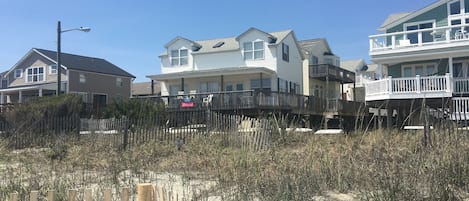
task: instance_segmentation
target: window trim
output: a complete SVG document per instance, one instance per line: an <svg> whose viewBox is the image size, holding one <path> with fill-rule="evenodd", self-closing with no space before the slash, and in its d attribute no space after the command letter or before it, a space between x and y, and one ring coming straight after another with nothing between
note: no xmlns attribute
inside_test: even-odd
<svg viewBox="0 0 469 201"><path fill-rule="evenodd" d="M79 73L79 83L86 83L87 79L86 80L86 75L83 73Z"/></svg>
<svg viewBox="0 0 469 201"><path fill-rule="evenodd" d="M431 23L433 29L436 28L436 20L432 19L434 20L426 20L414 22L408 23L404 23L403 25L403 29L405 33L404 35L404 39L406 39L411 40L408 38L407 29L409 26L413 26L417 25L418 26L422 24L426 24ZM419 27L415 30L411 30L413 31L415 31L422 30ZM435 37L433 34L433 39L431 40L435 41ZM414 32L416 33L410 33L413 34L418 34L418 32Z"/></svg>
<svg viewBox="0 0 469 201"><path fill-rule="evenodd" d="M123 87L123 79L120 77L116 77L116 87Z"/></svg>
<svg viewBox="0 0 469 201"><path fill-rule="evenodd" d="M282 43L282 57L283 61L289 62L289 45L285 44L287 43Z"/></svg>
<svg viewBox="0 0 469 201"><path fill-rule="evenodd" d="M462 0L453 0L448 2L447 3L447 12L448 16L452 16L454 17L456 16L460 16L464 14L465 12L465 8L464 1ZM454 14L452 15L451 12L451 4L455 3L455 2L459 1L460 5L460 13L458 14ZM449 21L449 18L448 19Z"/></svg>
<svg viewBox="0 0 469 201"><path fill-rule="evenodd" d="M415 70L417 66L422 66L423 68L423 72L426 73L427 73L427 67L431 65L435 66L434 67L434 71L433 74L436 73L438 73L438 64L434 62L428 62L426 63L422 63L412 64L402 65L401 68L401 76L402 78L406 78L404 75L404 69L410 67L411 69L412 76L410 77L416 77L416 75ZM431 75L421 75L421 77L426 77ZM408 76L407 78L409 78Z"/></svg>
<svg viewBox="0 0 469 201"><path fill-rule="evenodd" d="M46 81L46 77L45 66L32 66L25 69L25 71L26 75L24 76L25 80L25 83L37 83L44 82ZM34 77L40 75L39 73L39 69L41 69L42 67L42 80L34 81ZM29 76L30 76L28 71L31 69L33 71L31 76L33 80L29 81ZM34 69L38 69L38 73L36 74L34 74Z"/></svg>
<svg viewBox="0 0 469 201"><path fill-rule="evenodd" d="M57 65L55 64L51 64L53 65L49 65L49 74L57 74L58 70L57 71ZM54 73L52 67L55 66L56 68L55 67L55 71Z"/></svg>
<svg viewBox="0 0 469 201"><path fill-rule="evenodd" d="M246 60L264 60L265 58L265 42L262 40L253 40L255 41L251 41L243 42L243 50L242 48L243 55L243 59ZM255 49L255 44L257 43L261 43L262 45L262 49ZM262 57L258 58L256 58L255 53L261 51L262 53ZM245 44L250 44L252 49L250 50L246 50L245 48ZM247 53L248 52L252 53L252 57L250 58L246 58L245 54Z"/></svg>
<svg viewBox="0 0 469 201"><path fill-rule="evenodd" d="M179 48L181 49L176 49L170 50L169 55L170 59L169 61L171 66L188 66L189 64L189 50L185 48ZM181 52L183 51L187 51L187 56L181 56ZM183 59L185 58L187 62L186 64L181 64L182 59ZM173 57L172 53L173 51L177 51L177 56ZM173 63L173 59L177 59L178 62L177 65Z"/></svg>
<svg viewBox="0 0 469 201"><path fill-rule="evenodd" d="M16 79L24 77L23 76L23 69L22 68L20 69L15 69L14 74L14 78ZM20 72L19 76L17 76L17 72L19 71Z"/></svg>

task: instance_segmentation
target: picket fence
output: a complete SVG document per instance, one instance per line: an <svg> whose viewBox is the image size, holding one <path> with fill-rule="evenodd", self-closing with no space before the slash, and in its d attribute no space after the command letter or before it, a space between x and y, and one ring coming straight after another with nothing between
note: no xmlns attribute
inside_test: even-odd
<svg viewBox="0 0 469 201"><path fill-rule="evenodd" d="M0 122L0 135L11 139L12 146L16 148L37 147L46 146L59 140L66 141L71 137L76 138L90 139L96 142L102 142L122 148L126 148L143 144L148 142L157 141L182 145L197 137L218 137L222 139L224 145L229 146L259 150L264 150L268 148L272 138L273 125L269 119L258 119L245 116L215 113L216 112L196 111L192 112L176 113L166 113L156 116L149 116L131 119L126 117L105 119L86 119L76 116L55 118L41 119L26 123L10 122Z"/></svg>

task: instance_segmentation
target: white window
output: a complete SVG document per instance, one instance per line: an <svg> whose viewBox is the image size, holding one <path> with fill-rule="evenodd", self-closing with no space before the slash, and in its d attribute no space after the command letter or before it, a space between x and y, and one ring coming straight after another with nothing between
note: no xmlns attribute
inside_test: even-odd
<svg viewBox="0 0 469 201"><path fill-rule="evenodd" d="M244 59L247 60L259 60L264 59L264 42L262 41L255 41L251 42L247 42L243 43L243 51Z"/></svg>
<svg viewBox="0 0 469 201"><path fill-rule="evenodd" d="M14 73L14 78L21 78L23 73L23 69L16 69Z"/></svg>
<svg viewBox="0 0 469 201"><path fill-rule="evenodd" d="M408 23L404 24L404 30L407 31L413 31L425 29L430 29L434 27L435 27L435 20L429 20L431 21L427 21ZM429 30L427 31L423 31L421 32L422 36L422 43L433 42L434 39L432 34L433 30ZM405 35L405 39L409 40L411 44L417 44L419 41L419 32L413 32Z"/></svg>
<svg viewBox="0 0 469 201"><path fill-rule="evenodd" d="M180 49L178 50L172 50L171 53L171 65L174 66L183 66L188 64L188 50L186 49Z"/></svg>
<svg viewBox="0 0 469 201"><path fill-rule="evenodd" d="M288 81L281 79L278 80L279 84L279 92L288 92L288 86L287 88L288 82Z"/></svg>
<svg viewBox="0 0 469 201"><path fill-rule="evenodd" d="M262 79L262 82L260 79L256 79L250 80L251 88L252 89L265 89L270 90L271 88L271 79L269 78L265 78L267 79Z"/></svg>
<svg viewBox="0 0 469 201"><path fill-rule="evenodd" d="M44 71L44 67L32 67L27 69L27 82L41 82L45 81Z"/></svg>
<svg viewBox="0 0 469 201"><path fill-rule="evenodd" d="M118 87L122 87L123 85L123 83L122 78L116 78L116 86Z"/></svg>
<svg viewBox="0 0 469 201"><path fill-rule="evenodd" d="M410 65L406 65L402 67L402 77L414 77L418 75L421 76L432 76L437 74L437 71L436 64L432 63L428 64L420 64Z"/></svg>
<svg viewBox="0 0 469 201"><path fill-rule="evenodd" d="M462 8L464 7L460 4L463 3L459 0L456 0L448 2L448 11L449 15L457 15L461 14L461 8Z"/></svg>
<svg viewBox="0 0 469 201"><path fill-rule="evenodd" d="M213 81L215 82L201 82L200 85L200 91L203 92L218 92L219 90L219 82Z"/></svg>
<svg viewBox="0 0 469 201"><path fill-rule="evenodd" d="M85 83L86 82L86 78L85 74L81 73L79 75L79 82L81 83Z"/></svg>
<svg viewBox="0 0 469 201"><path fill-rule="evenodd" d="M49 68L49 74L57 74L57 65L50 65Z"/></svg>

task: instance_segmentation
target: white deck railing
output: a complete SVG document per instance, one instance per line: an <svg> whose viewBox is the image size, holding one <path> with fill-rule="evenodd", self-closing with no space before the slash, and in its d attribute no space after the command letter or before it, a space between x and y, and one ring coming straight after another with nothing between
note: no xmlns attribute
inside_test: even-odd
<svg viewBox="0 0 469 201"><path fill-rule="evenodd" d="M449 73L444 76L437 76L421 77L419 76L407 78L394 78L390 77L380 80L372 81L365 83L366 97L368 100L374 99L373 96L381 96L386 95L385 99L392 98L393 95L397 97L406 98L411 98L413 97L418 98L427 94L436 94L440 93L445 94L452 93L451 86L451 79ZM406 94L406 97L401 96Z"/></svg>
<svg viewBox="0 0 469 201"><path fill-rule="evenodd" d="M374 52L386 50L400 49L403 48L416 47L432 45L465 41L469 41L469 34L464 31L463 25L452 25L454 26L449 26L416 30L373 35L369 36L370 48L370 52ZM414 38L410 41L409 38Z"/></svg>

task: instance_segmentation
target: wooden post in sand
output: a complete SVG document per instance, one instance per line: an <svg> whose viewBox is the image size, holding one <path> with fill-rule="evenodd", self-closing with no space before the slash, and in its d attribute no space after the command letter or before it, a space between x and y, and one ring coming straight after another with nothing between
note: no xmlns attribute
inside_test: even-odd
<svg viewBox="0 0 469 201"><path fill-rule="evenodd" d="M145 183L143 184L138 184L137 189L137 201L153 201L154 199L154 189L152 184L150 183Z"/></svg>

